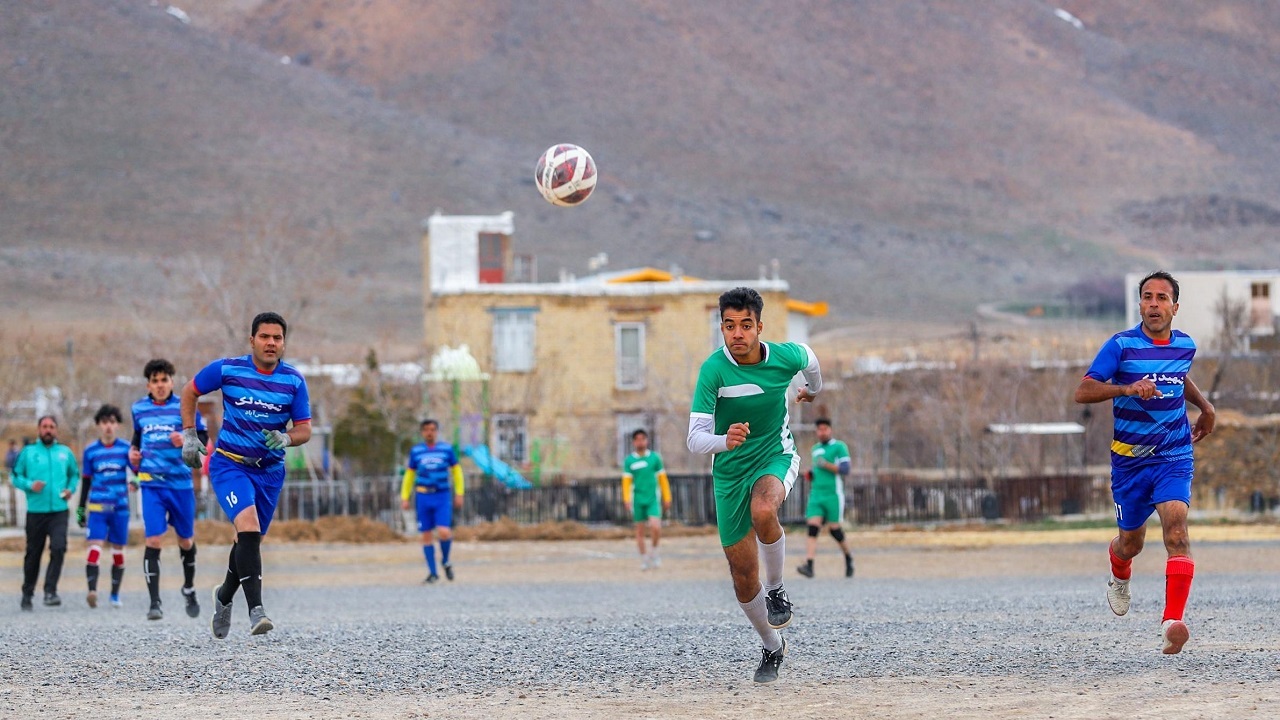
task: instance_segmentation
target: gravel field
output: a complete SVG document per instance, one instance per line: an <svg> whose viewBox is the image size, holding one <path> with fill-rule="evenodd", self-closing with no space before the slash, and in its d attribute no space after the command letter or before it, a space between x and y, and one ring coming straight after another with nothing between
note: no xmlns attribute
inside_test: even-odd
<svg viewBox="0 0 1280 720"><path fill-rule="evenodd" d="M1039 532L1031 542L980 539L996 533L908 538L854 533L860 574L853 582L836 576L840 559L824 546L815 580L802 579L788 566L787 587L797 607L781 681L761 688L749 681L761 651L735 602L715 537L665 541L663 569L641 574L630 541L457 544L455 583L424 587L416 545L267 545L266 604L278 630L250 638L241 596L230 639L215 641L208 632L208 592L226 555L225 546L201 548L202 617L191 621L180 609L176 552L164 553L166 619L146 622L138 547L130 550L124 610L84 605L81 553L74 539L60 589L64 607L19 613L20 554L0 553L0 627L0 716L11 718L475 717L586 718L590 717L783 718L894 717L1276 717L1280 715L1280 540L1273 535L1196 542L1197 572L1187 618L1193 637L1181 656L1160 655L1158 629L1163 598L1163 550L1155 543L1135 562L1134 607L1125 619L1110 615L1103 596L1106 531L1087 531L1082 536ZM804 538L789 537L789 566L798 563Z"/></svg>

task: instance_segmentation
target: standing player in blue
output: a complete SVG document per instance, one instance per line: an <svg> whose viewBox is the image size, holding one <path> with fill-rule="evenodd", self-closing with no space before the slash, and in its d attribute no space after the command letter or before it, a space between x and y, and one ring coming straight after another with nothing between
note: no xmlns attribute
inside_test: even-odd
<svg viewBox="0 0 1280 720"><path fill-rule="evenodd" d="M1168 272L1156 271L1144 278L1138 287L1142 320L1137 327L1115 334L1102 347L1074 394L1076 403L1113 402L1112 489L1119 532L1109 545L1111 572L1107 589L1107 600L1114 614L1124 616L1130 607L1131 560L1144 548L1146 522L1153 510L1159 515L1167 555L1165 605L1161 628L1164 654L1177 654L1190 637L1183 616L1194 573L1187 524L1194 467L1192 445L1214 431L1215 409L1188 376L1197 347L1188 335L1170 327L1178 309L1179 284ZM1188 402L1202 410L1193 428L1185 409Z"/></svg>
<svg viewBox="0 0 1280 720"><path fill-rule="evenodd" d="M701 366L693 396L687 445L691 452L714 455L712 468L717 524L737 600L764 644L763 657L754 675L755 683L775 682L788 645L778 631L792 622L792 606L783 587L785 535L778 519L778 510L797 479L800 461L789 426L788 393L796 373L803 373L806 385L797 391L798 402L811 402L823 384L818 360L808 345L793 343L766 343L761 341L763 300L755 290L743 287L724 292L718 300L724 346L713 352ZM760 577L760 558L763 557L764 579Z"/></svg>
<svg viewBox="0 0 1280 720"><path fill-rule="evenodd" d="M311 435L309 396L305 379L294 367L282 361L288 325L278 313L265 312L253 317L248 355L217 360L204 367L182 390L182 460L191 468L199 468L206 446L196 431L198 397L221 388L225 416L209 466L210 483L218 501L237 531L223 582L214 589L211 629L215 638L224 639L229 632L233 599L237 590L243 588L253 635L264 634L275 627L262 606L262 577L261 540L268 530L285 478L285 448L306 443Z"/></svg>
<svg viewBox="0 0 1280 720"><path fill-rule="evenodd" d="M410 497L416 495L416 518L428 571L425 583L430 584L438 581L433 534L439 539L442 566L449 581L454 580L454 570L450 561L452 513L455 508L461 509L464 491L464 480L457 456L451 444L438 441L438 422L427 418L420 425L423 441L411 448L402 485L402 509L409 509Z"/></svg>
<svg viewBox="0 0 1280 720"><path fill-rule="evenodd" d="M187 614L194 619L200 611L194 588L196 549L194 538L195 500L192 472L183 463L179 399L173 394L175 368L168 360L154 358L144 366L144 376L147 380L148 395L132 405L133 435L130 461L136 471L140 487L145 543L143 571L150 597L149 620L160 620L163 616L160 594L160 557L163 536L170 525L178 538L184 574L182 593ZM196 417L196 430L205 433L203 419Z"/></svg>
<svg viewBox="0 0 1280 720"><path fill-rule="evenodd" d="M104 403L93 417L99 432L99 439L85 448L82 459L82 480L77 518L80 527L87 527L86 537L88 546L86 563L87 603L91 608L96 607L100 560L104 541L112 546L111 586L110 602L113 607L121 607L119 591L125 567L124 549L128 541L130 512L129 507L127 469L129 465L129 446L116 436L122 419L120 409Z"/></svg>

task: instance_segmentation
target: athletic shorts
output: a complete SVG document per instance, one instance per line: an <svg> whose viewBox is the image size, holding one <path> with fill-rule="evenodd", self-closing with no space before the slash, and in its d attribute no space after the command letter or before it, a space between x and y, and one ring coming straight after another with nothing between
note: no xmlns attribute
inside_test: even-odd
<svg viewBox="0 0 1280 720"><path fill-rule="evenodd" d="M120 507L99 505L94 503L89 503L86 525L86 539L91 542L104 540L112 545L123 546L128 543L130 512L127 505ZM103 509L94 509L95 505Z"/></svg>
<svg viewBox="0 0 1280 720"><path fill-rule="evenodd" d="M178 489L161 486L156 486L145 482L141 484L141 506L146 538L163 535L171 525L179 538L187 539L194 537L195 501L194 491L190 488Z"/></svg>
<svg viewBox="0 0 1280 720"><path fill-rule="evenodd" d="M419 532L425 532L441 527L448 528L452 526L452 494L447 490L439 490L431 493L416 492L416 505L417 527Z"/></svg>
<svg viewBox="0 0 1280 720"><path fill-rule="evenodd" d="M844 512L844 501L843 494L820 493L810 495L806 506L805 515L806 519L820 517L824 523L838 523L842 521Z"/></svg>
<svg viewBox="0 0 1280 720"><path fill-rule="evenodd" d="M1136 530L1144 525L1158 504L1169 501L1178 500L1190 505L1192 480L1194 472L1194 459L1190 457L1172 461L1152 463L1126 469L1112 468L1112 492L1118 528L1127 531Z"/></svg>
<svg viewBox="0 0 1280 720"><path fill-rule="evenodd" d="M283 463L264 470L246 467L218 453L214 453L209 460L210 484L225 514L233 523L236 516L250 505L255 508L262 536L266 535L275 511L285 479L285 469Z"/></svg>
<svg viewBox="0 0 1280 720"><path fill-rule="evenodd" d="M752 530L752 523L750 506L752 490L757 480L767 475L778 478L784 486L784 498L791 490L798 475L799 455L792 453L781 453L769 459L754 471L739 479L729 480L713 479L717 525L722 546L728 547L741 540Z"/></svg>
<svg viewBox="0 0 1280 720"><path fill-rule="evenodd" d="M660 519L662 514L662 507L660 498L656 496L646 497L636 497L632 503L633 515L634 522L644 522L652 518Z"/></svg>

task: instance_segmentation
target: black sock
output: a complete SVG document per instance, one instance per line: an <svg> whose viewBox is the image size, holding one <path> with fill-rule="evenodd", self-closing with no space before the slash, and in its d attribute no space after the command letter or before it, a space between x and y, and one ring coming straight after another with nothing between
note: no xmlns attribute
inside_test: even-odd
<svg viewBox="0 0 1280 720"><path fill-rule="evenodd" d="M159 561L161 552L160 548L146 547L144 553L144 576L152 604L160 602L159 586L160 574L160 566Z"/></svg>
<svg viewBox="0 0 1280 720"><path fill-rule="evenodd" d="M99 565L93 564L86 564L86 574L89 592L96 592L99 575Z"/></svg>
<svg viewBox="0 0 1280 720"><path fill-rule="evenodd" d="M240 576L239 580L250 610L262 604L261 591L261 570L262 566L260 550L261 532L239 532L237 538L237 551L236 564Z"/></svg>
<svg viewBox="0 0 1280 720"><path fill-rule="evenodd" d="M806 559L806 567L810 570L814 569L813 568L814 560L812 559Z"/></svg>
<svg viewBox="0 0 1280 720"><path fill-rule="evenodd" d="M218 591L218 602L224 605L231 603L240 586L240 577L238 571L236 559L238 545L234 542L229 553L228 566L225 578Z"/></svg>
<svg viewBox="0 0 1280 720"><path fill-rule="evenodd" d="M196 546L193 541L192 546L188 549L184 550L180 548L180 554L182 561L184 576L184 589L189 589L194 587L194 580L196 565Z"/></svg>
<svg viewBox="0 0 1280 720"><path fill-rule="evenodd" d="M111 571L112 595L118 595L124 572L124 565L113 565Z"/></svg>

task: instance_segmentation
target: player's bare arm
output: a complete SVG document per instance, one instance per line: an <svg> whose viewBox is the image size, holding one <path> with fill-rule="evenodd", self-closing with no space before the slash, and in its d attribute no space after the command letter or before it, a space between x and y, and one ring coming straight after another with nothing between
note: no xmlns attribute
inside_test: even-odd
<svg viewBox="0 0 1280 720"><path fill-rule="evenodd" d="M1148 379L1142 379L1127 385L1119 385L1102 382L1090 377L1084 377L1074 393L1074 402L1082 404L1089 404L1107 401L1123 396L1136 396L1144 400L1163 396L1154 382Z"/></svg>
<svg viewBox="0 0 1280 720"><path fill-rule="evenodd" d="M1186 377L1184 385L1184 396L1187 402L1197 407L1201 412L1192 429L1191 438L1194 444L1213 432L1216 421L1216 410L1212 404L1201 392L1190 377Z"/></svg>

